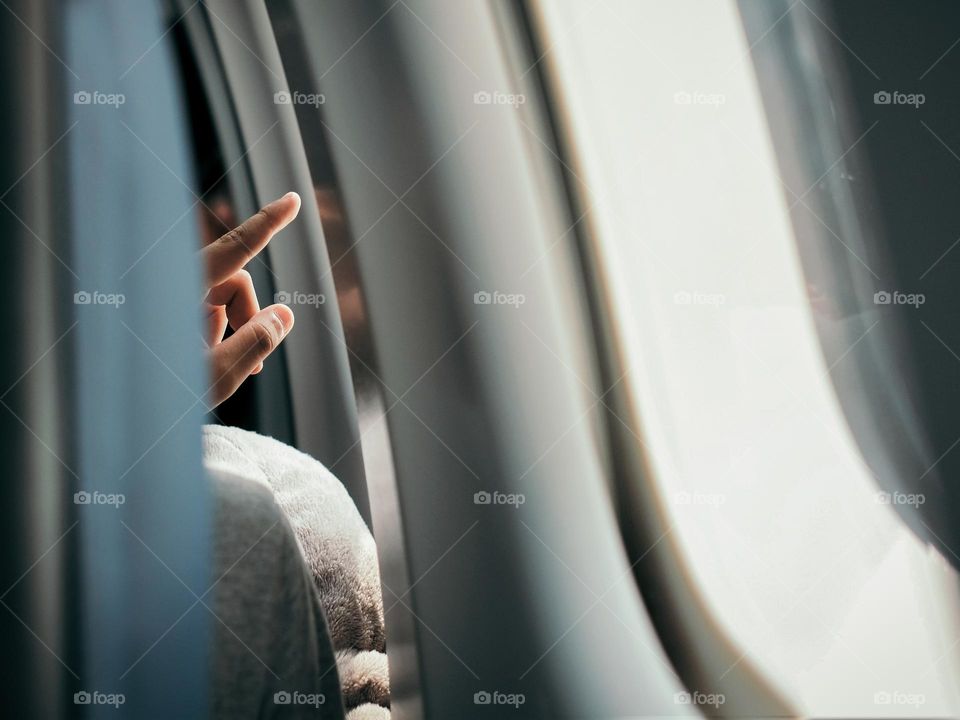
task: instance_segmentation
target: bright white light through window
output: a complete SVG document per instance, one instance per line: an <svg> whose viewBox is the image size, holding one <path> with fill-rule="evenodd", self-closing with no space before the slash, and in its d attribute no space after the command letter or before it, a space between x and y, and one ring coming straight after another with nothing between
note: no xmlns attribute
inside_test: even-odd
<svg viewBox="0 0 960 720"><path fill-rule="evenodd" d="M846 424L818 344L786 204L736 3L698 0L550 0L541 4L551 45L549 51L563 88L563 113L580 157L578 190L590 207L627 345L628 361L655 471L695 580L712 610L747 656L806 714L840 716L955 716L960 715L958 646L956 575L940 557L917 540L882 499Z"/></svg>

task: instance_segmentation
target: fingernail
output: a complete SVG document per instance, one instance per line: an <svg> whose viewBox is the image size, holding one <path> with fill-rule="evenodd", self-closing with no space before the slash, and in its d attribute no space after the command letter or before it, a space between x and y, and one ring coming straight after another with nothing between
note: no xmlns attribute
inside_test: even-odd
<svg viewBox="0 0 960 720"><path fill-rule="evenodd" d="M280 316L276 313L271 313L271 321L274 325L278 333L278 337L282 339L285 335L287 331L283 322Z"/></svg>

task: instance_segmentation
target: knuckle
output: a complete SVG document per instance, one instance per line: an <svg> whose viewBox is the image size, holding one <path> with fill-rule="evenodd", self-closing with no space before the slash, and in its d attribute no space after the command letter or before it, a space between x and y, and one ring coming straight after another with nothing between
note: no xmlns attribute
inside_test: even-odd
<svg viewBox="0 0 960 720"><path fill-rule="evenodd" d="M272 352L277 344L277 339L273 330L261 322L252 323L252 328L256 350L262 355L266 355Z"/></svg>
<svg viewBox="0 0 960 720"><path fill-rule="evenodd" d="M232 367L228 363L229 357L223 352L221 346L216 346L208 352L214 378L213 383L208 391L208 396L213 403L218 404L231 395L235 389L235 381L232 375Z"/></svg>
<svg viewBox="0 0 960 720"><path fill-rule="evenodd" d="M219 239L220 244L227 250L235 252L239 249L242 253L247 253L248 251L245 241L245 232L241 226L228 232Z"/></svg>
<svg viewBox="0 0 960 720"><path fill-rule="evenodd" d="M241 233L239 228L234 228L220 237L221 244L228 245L234 245L240 241Z"/></svg>
<svg viewBox="0 0 960 720"><path fill-rule="evenodd" d="M267 207L261 208L254 217L265 222L267 226L271 226L274 222L275 218L271 212Z"/></svg>

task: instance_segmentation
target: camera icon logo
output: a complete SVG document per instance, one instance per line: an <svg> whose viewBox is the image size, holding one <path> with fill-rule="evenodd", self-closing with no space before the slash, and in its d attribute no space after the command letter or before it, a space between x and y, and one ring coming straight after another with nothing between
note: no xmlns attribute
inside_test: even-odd
<svg viewBox="0 0 960 720"><path fill-rule="evenodd" d="M291 704L292 699L291 694L287 691L279 691L274 694L274 703L278 705L287 705Z"/></svg>
<svg viewBox="0 0 960 720"><path fill-rule="evenodd" d="M74 494L74 503L80 505L87 505L91 503L92 497L90 493L86 491L79 491Z"/></svg>
<svg viewBox="0 0 960 720"><path fill-rule="evenodd" d="M878 305L887 305L891 304L892 296L890 292L884 291L880 291L874 294L874 303Z"/></svg>
<svg viewBox="0 0 960 720"><path fill-rule="evenodd" d="M480 491L474 494L474 504L479 505L487 505L491 504L492 500L492 496L490 492L486 491Z"/></svg>
<svg viewBox="0 0 960 720"><path fill-rule="evenodd" d="M490 292L485 291L481 291L474 294L474 303L480 305L488 305L492 303L492 296Z"/></svg>
<svg viewBox="0 0 960 720"><path fill-rule="evenodd" d="M892 100L892 96L890 92L886 91L879 91L874 94L874 103L877 105L887 105L891 104Z"/></svg>
<svg viewBox="0 0 960 720"><path fill-rule="evenodd" d="M475 705L487 705L491 704L492 700L491 692L484 691L480 691L475 693L473 699Z"/></svg>
<svg viewBox="0 0 960 720"><path fill-rule="evenodd" d="M78 705L86 705L90 704L92 698L90 693L86 691L81 691L74 694L74 703Z"/></svg>
<svg viewBox="0 0 960 720"><path fill-rule="evenodd" d="M274 294L274 302L277 303L290 304L292 301L292 293L285 291L281 291Z"/></svg>
<svg viewBox="0 0 960 720"><path fill-rule="evenodd" d="M274 104L279 105L290 105L292 102L292 97L290 92L286 91L279 91L274 94Z"/></svg>
<svg viewBox="0 0 960 720"><path fill-rule="evenodd" d="M492 103L492 94L487 91L479 91L474 94L474 104L481 105L488 105Z"/></svg>
<svg viewBox="0 0 960 720"><path fill-rule="evenodd" d="M73 98L74 104L81 105L88 105L92 103L92 94L87 91L79 91L74 94Z"/></svg>
<svg viewBox="0 0 960 720"><path fill-rule="evenodd" d="M79 291L74 294L74 303L78 305L86 305L90 304L92 300L92 294L86 291Z"/></svg>

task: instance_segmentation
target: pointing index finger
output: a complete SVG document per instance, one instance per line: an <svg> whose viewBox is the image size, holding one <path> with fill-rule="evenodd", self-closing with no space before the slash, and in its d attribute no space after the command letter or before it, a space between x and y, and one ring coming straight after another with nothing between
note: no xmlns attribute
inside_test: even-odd
<svg viewBox="0 0 960 720"><path fill-rule="evenodd" d="M293 191L266 205L257 213L233 230L225 234L202 250L207 274L208 287L220 284L240 270L264 248L273 236L287 225L297 216L301 204L300 197Z"/></svg>

